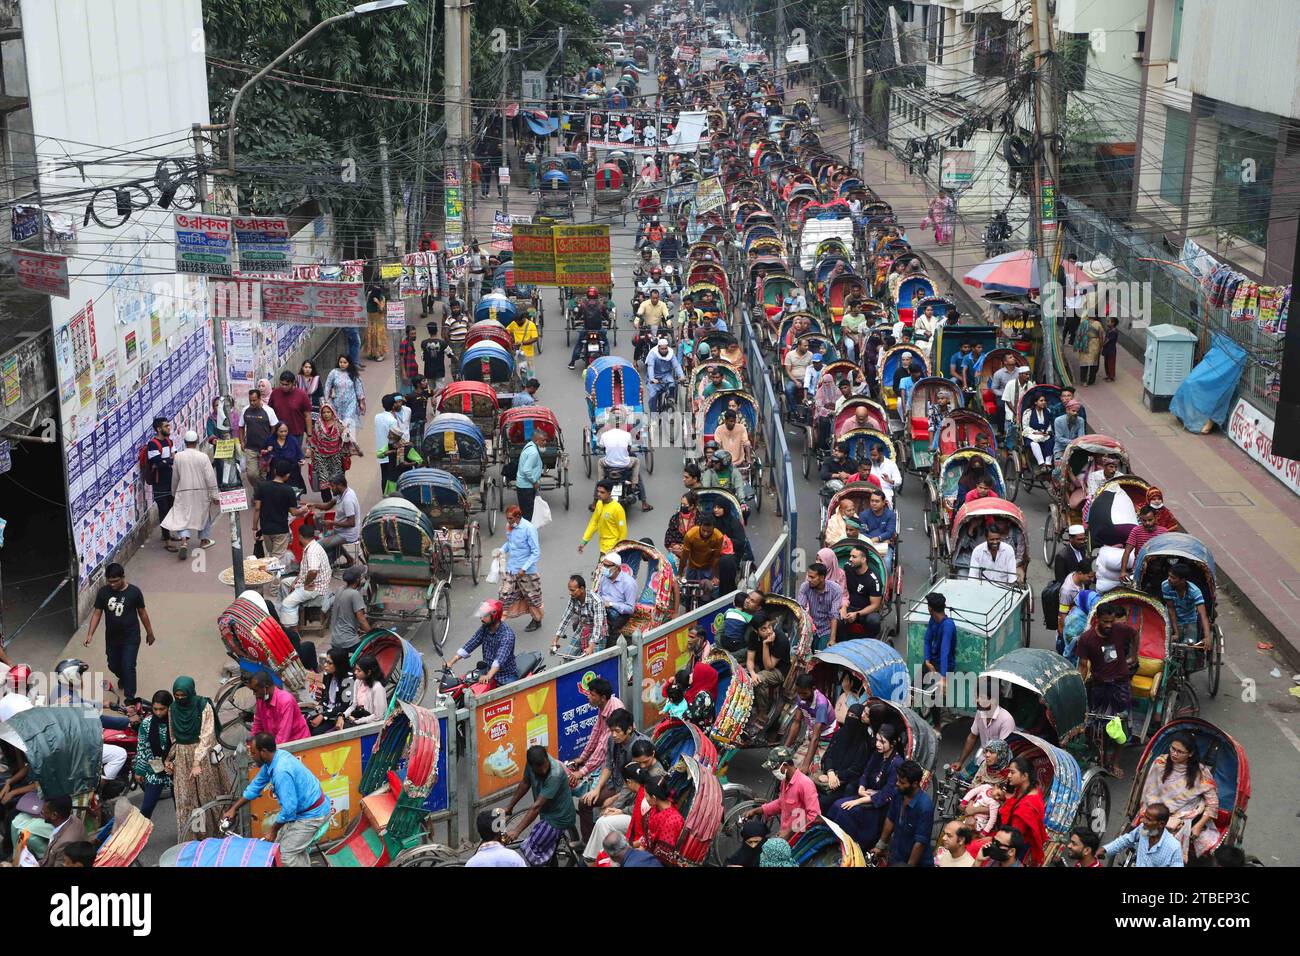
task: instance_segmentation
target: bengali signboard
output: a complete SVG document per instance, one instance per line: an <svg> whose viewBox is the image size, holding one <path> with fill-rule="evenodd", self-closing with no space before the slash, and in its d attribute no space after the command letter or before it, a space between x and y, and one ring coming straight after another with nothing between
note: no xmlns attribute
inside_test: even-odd
<svg viewBox="0 0 1300 956"><path fill-rule="evenodd" d="M513 226L531 224L533 218L529 215L518 215L497 211L494 215L494 222L492 232L492 247L501 251L513 251Z"/></svg>
<svg viewBox="0 0 1300 956"><path fill-rule="evenodd" d="M695 205L697 214L701 215L723 206L725 202L725 195L718 177L714 176L699 181L695 195Z"/></svg>
<svg viewBox="0 0 1300 956"><path fill-rule="evenodd" d="M589 704L585 690L594 678L603 677L615 687L619 687L619 657L614 655L584 667L581 662L555 673L552 678L499 698L493 696L473 710L476 761L477 797L483 799L515 787L522 780L528 746L538 745L546 747L553 757L566 762L580 756L599 717L598 711Z"/></svg>
<svg viewBox="0 0 1300 956"><path fill-rule="evenodd" d="M363 284L347 282L282 280L267 279L261 282L261 318L266 322L335 327L357 327L366 325L365 288Z"/></svg>
<svg viewBox="0 0 1300 956"><path fill-rule="evenodd" d="M458 167L452 164L444 166L444 212L448 233L459 235L463 234L464 200Z"/></svg>
<svg viewBox="0 0 1300 956"><path fill-rule="evenodd" d="M286 217L234 217L232 223L239 256L240 272L267 274L291 274L293 270L291 258L290 229Z"/></svg>
<svg viewBox="0 0 1300 956"><path fill-rule="evenodd" d="M530 285L553 286L557 285L554 239L551 226L515 224L511 227L516 285Z"/></svg>
<svg viewBox="0 0 1300 956"><path fill-rule="evenodd" d="M19 287L39 293L70 299L70 289L68 269L66 256L45 253L31 250L15 249L13 254L15 271Z"/></svg>
<svg viewBox="0 0 1300 956"><path fill-rule="evenodd" d="M174 218L176 272L181 274L222 277L233 277L233 241L231 219L224 217L196 214L176 213Z"/></svg>
<svg viewBox="0 0 1300 956"><path fill-rule="evenodd" d="M608 225L587 225L583 226L554 226L555 272L555 284L564 287L592 286L608 289L612 286L611 267L611 251Z"/></svg>
<svg viewBox="0 0 1300 956"><path fill-rule="evenodd" d="M1251 404L1244 399L1238 399L1228 424L1228 434L1234 442L1295 494L1300 495L1300 461L1279 456L1273 453L1274 422Z"/></svg>

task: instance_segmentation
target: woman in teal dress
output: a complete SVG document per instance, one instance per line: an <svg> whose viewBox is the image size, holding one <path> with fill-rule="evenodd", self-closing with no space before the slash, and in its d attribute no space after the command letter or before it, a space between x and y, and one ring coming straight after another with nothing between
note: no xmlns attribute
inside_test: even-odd
<svg viewBox="0 0 1300 956"><path fill-rule="evenodd" d="M143 792L141 811L146 818L151 818L152 813L164 791L171 787L171 778L165 768L172 744L169 716L169 711L173 701L172 695L166 690L159 690L153 695L150 714L143 719L138 730L138 745L132 773Z"/></svg>

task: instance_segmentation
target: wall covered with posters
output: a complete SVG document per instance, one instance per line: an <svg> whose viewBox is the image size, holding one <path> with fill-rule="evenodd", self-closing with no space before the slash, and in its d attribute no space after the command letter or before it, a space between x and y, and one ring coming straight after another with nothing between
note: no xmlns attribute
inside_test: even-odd
<svg viewBox="0 0 1300 956"><path fill-rule="evenodd" d="M203 278L175 276L173 209L160 209L135 188L129 217L119 216L111 189L94 204L94 215L83 223L86 197L58 198L86 185L151 182L161 160L193 157L190 126L209 122L201 0L137 0L129 4L107 4L89 0L61 0L59 4L23 2L22 11L29 91L43 206L48 213L72 217L72 231L58 250L69 255L70 297L51 299L58 406L66 464L70 530L76 554L78 593L82 604L101 567L130 537L146 516L149 503L135 461L156 414L171 416L179 433L189 426L202 431L215 380ZM77 164L65 161L76 152Z"/></svg>

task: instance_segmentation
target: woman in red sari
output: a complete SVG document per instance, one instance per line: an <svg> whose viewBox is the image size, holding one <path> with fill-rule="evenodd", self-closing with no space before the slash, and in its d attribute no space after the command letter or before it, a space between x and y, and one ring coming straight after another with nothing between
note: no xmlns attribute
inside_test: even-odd
<svg viewBox="0 0 1300 956"><path fill-rule="evenodd" d="M634 843L638 848L647 850L653 854L664 864L670 866L675 865L677 845L684 823L683 817L673 802L665 778L660 778L647 783L645 790L650 799L651 808L645 819L645 835L641 843Z"/></svg>
<svg viewBox="0 0 1300 956"><path fill-rule="evenodd" d="M1045 803L1034 776L1032 761L1023 756L1014 758L1007 770L1007 779L1014 791L1002 804L998 814L998 826L1014 826L1025 838L1027 860L1021 861L1033 866L1042 866L1044 858L1044 845L1046 841L1045 818Z"/></svg>

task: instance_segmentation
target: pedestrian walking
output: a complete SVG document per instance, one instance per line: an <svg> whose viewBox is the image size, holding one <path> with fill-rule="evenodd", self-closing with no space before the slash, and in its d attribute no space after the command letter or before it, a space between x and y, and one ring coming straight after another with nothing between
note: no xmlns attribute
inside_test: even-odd
<svg viewBox="0 0 1300 956"><path fill-rule="evenodd" d="M348 356L339 356L336 367L327 376L325 388L325 401L333 406L341 422L346 424L354 438L359 432L366 410L366 398L357 363L353 362ZM253 447L246 443L244 447Z"/></svg>
<svg viewBox="0 0 1300 956"><path fill-rule="evenodd" d="M172 488L174 503L163 523L164 528L180 538L179 560L188 559L191 532L197 529L200 537L199 547L205 549L212 547L212 506L218 499L218 489L215 471L211 461L199 447L199 436L193 429L184 435L186 447L176 455L172 472Z"/></svg>
<svg viewBox="0 0 1300 956"><path fill-rule="evenodd" d="M1081 385L1091 385L1095 383L1105 335L1105 331L1099 319L1089 313L1084 320L1080 335L1079 379Z"/></svg>
<svg viewBox="0 0 1300 956"><path fill-rule="evenodd" d="M1119 322L1118 318L1111 317L1108 321L1102 348L1102 357L1104 361L1105 381L1112 382L1116 381L1116 369L1119 331L1118 330Z"/></svg>
<svg viewBox="0 0 1300 956"><path fill-rule="evenodd" d="M544 612L540 574L538 568L541 555L537 532L530 521L523 517L521 508L515 504L506 509L506 542L502 549L506 559L506 568L501 581L499 596L506 618L516 617L526 612L533 618L524 629L528 633L540 628Z"/></svg>
<svg viewBox="0 0 1300 956"><path fill-rule="evenodd" d="M367 290L366 297L367 322L366 329L366 350L367 358L372 361L381 361L387 358L387 344L386 311L388 303L387 291L382 283L372 283Z"/></svg>
<svg viewBox="0 0 1300 956"><path fill-rule="evenodd" d="M280 422L286 424L291 435L300 442L311 432L313 407L311 398L305 390L298 385L296 376L291 372L284 370L279 377L279 387L273 391L268 401Z"/></svg>
<svg viewBox="0 0 1300 956"><path fill-rule="evenodd" d="M157 508L160 523L165 520L173 505L172 480L174 447L170 437L171 423L165 416L158 416L153 421L154 437L145 445L142 472L144 481L152 488L152 496ZM167 528L163 527L161 533L164 547L174 553L177 549Z"/></svg>
<svg viewBox="0 0 1300 956"><path fill-rule="evenodd" d="M229 789L228 762L212 760L220 748L216 736L216 715L211 699L197 695L193 677L179 676L173 683L169 722L172 744L170 755L163 767L172 780L176 818L177 838L179 842L217 835L215 812L208 810L205 814L199 832L195 834L188 819L201 806L212 807Z"/></svg>
<svg viewBox="0 0 1300 956"><path fill-rule="evenodd" d="M141 639L141 625L143 625L147 644L151 646L156 642L142 592L137 586L128 583L123 565L113 562L106 568L104 585L98 590L83 646L90 647L101 617L105 620L105 648L109 670L117 677L123 700L136 697L136 668Z"/></svg>

